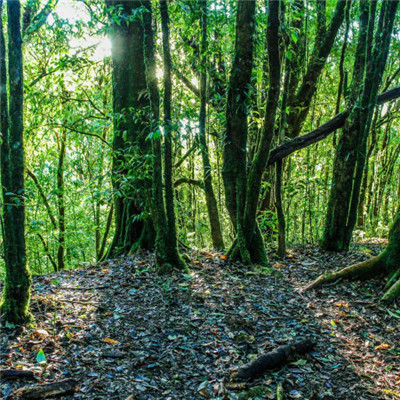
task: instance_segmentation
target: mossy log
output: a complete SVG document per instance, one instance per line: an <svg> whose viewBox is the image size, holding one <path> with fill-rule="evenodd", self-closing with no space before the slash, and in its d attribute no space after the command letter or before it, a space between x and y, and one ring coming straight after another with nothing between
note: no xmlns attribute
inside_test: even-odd
<svg viewBox="0 0 400 400"><path fill-rule="evenodd" d="M67 379L62 381L39 385L22 387L14 391L13 395L17 398L28 399L42 399L59 396L72 395L75 391L77 384L75 380L71 379Z"/></svg>
<svg viewBox="0 0 400 400"><path fill-rule="evenodd" d="M287 345L281 346L267 353L262 355L247 365L241 368L234 374L234 378L239 379L253 379L264 374L267 370L276 368L286 363L290 357L310 352L315 346L316 342L310 339L296 341Z"/></svg>
<svg viewBox="0 0 400 400"><path fill-rule="evenodd" d="M0 370L0 378L6 380L31 379L35 379L35 374L31 371L22 370L14 369L6 369L4 370Z"/></svg>

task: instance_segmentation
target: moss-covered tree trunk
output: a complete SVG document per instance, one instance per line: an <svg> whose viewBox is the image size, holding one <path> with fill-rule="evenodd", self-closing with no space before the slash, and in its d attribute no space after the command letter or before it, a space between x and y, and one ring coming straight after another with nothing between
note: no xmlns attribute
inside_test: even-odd
<svg viewBox="0 0 400 400"><path fill-rule="evenodd" d="M303 291L309 290L317 287L329 282L334 282L340 279L351 279L355 278L362 279L369 279L381 275L387 276L388 280L385 287L386 291L383 297L384 301L390 302L400 297L400 207L399 207L392 226L389 233L389 243L381 254L366 261L356 264L335 272L322 275L313 282L303 289Z"/></svg>
<svg viewBox="0 0 400 400"><path fill-rule="evenodd" d="M223 168L222 172L225 191L225 203L235 230L238 225L238 213L243 213L247 170L246 159L246 152L248 128L247 118L248 114L250 82L253 65L253 55L255 24L255 0L248 1L239 0L237 13L236 24L235 53L229 81L226 115L226 128L223 152Z"/></svg>
<svg viewBox="0 0 400 400"><path fill-rule="evenodd" d="M208 9L207 4L207 0L202 0L200 3L200 10L201 14L200 19L201 30L202 36L200 54L201 58L200 69L200 103L199 126L199 140L203 166L203 172L204 188L210 224L212 241L214 248L220 250L224 248L224 243L221 228L217 203L213 187L211 166L208 147L206 139L206 113L207 79L207 57L206 53L207 49L207 15Z"/></svg>
<svg viewBox="0 0 400 400"><path fill-rule="evenodd" d="M141 1L106 0L110 18L110 36L112 44L112 66L114 129L112 181L115 198L114 212L115 218L115 231L113 241L106 256L109 257L132 251L137 248L154 249L154 230L151 217L145 207L146 200L151 186L151 181L148 176L148 156L151 152L150 144L146 141L148 122L145 108L149 106L148 98L144 94L146 90L146 82L143 43L144 37L142 19L143 10Z"/></svg>
<svg viewBox="0 0 400 400"><path fill-rule="evenodd" d="M306 71L302 80L294 95L291 93L288 98L288 103L289 113L287 117L288 128L288 136L292 138L297 137L300 133L309 111L311 103L318 86L318 81L333 46L336 37L344 18L346 7L350 2L345 0L338 0L336 6L332 19L327 29L324 28L325 12L324 8L318 7L319 25L319 29L316 38L312 55ZM292 76L296 81L290 84L291 88L296 89L298 78ZM292 74L298 75L300 71L295 69ZM303 58L300 62L305 62ZM296 69L296 62L294 66Z"/></svg>
<svg viewBox="0 0 400 400"><path fill-rule="evenodd" d="M258 202L261 189L262 176L267 162L273 135L280 88L279 26L280 1L268 1L268 23L267 36L269 71L269 85L263 131L249 170L246 163L247 131L247 109L248 91L252 66L255 4L251 1L239 1L236 31L235 57L232 69L228 94L227 117L227 129L224 150L224 180L226 195L227 207L236 230L236 239L229 252L230 258L234 260L238 259L247 263L268 264L264 243L256 219Z"/></svg>
<svg viewBox="0 0 400 400"><path fill-rule="evenodd" d="M327 27L326 20L326 8L324 2L320 1L315 3L317 14L317 31L310 61L307 66L306 48L307 34L304 27L306 26L305 15L306 14L304 1L299 0L291 3L291 29L294 33L295 39L291 35L281 44L286 47L285 71L284 88L282 96L280 126L278 133L282 141L286 137L294 138L298 136L310 110L310 105L318 86L318 81L331 51L343 20L346 8L350 9L352 3L342 0L337 2L333 16ZM285 216L283 211L281 182L282 178L282 169L278 168L275 177L276 200L275 205L278 218L278 251L280 255L285 254ZM301 70L305 70L304 75Z"/></svg>
<svg viewBox="0 0 400 400"><path fill-rule="evenodd" d="M255 25L255 0L248 1L238 0L236 24L235 53L231 71L228 92L226 116L226 129L223 152L223 168L222 172L225 192L225 200L227 209L234 228L238 237L235 241L242 240L243 234L239 232L242 228L245 199L247 168L247 145L248 125L247 121L250 92L250 82L253 65L253 56Z"/></svg>
<svg viewBox="0 0 400 400"><path fill-rule="evenodd" d="M59 154L57 170L57 194L58 216L58 221L59 233L58 240L57 263L57 270L61 270L65 268L65 237L66 233L65 220L65 207L64 192L65 188L64 181L64 164L66 152L66 130L64 129L61 135L59 146Z"/></svg>
<svg viewBox="0 0 400 400"><path fill-rule="evenodd" d="M23 130L23 73L20 2L15 0L8 0L7 5L8 29L8 72L9 104L7 97L7 83L5 47L3 27L0 21L0 71L1 87L0 104L2 137L1 154L1 170L3 201L3 228L4 256L6 272L5 284L0 303L0 310L1 318L9 323L20 324L28 321L30 317L29 308L31 277L26 261L25 230L25 210L24 161ZM2 1L0 1L0 15L2 15Z"/></svg>
<svg viewBox="0 0 400 400"><path fill-rule="evenodd" d="M348 250L356 220L361 185L366 155L366 145L379 88L386 65L397 7L399 1L383 2L381 9L372 52L369 52L373 36L376 2L360 2L360 29L354 65L352 91L350 98L352 110L344 126L339 142L335 158L332 182L322 245L324 249L336 251Z"/></svg>
<svg viewBox="0 0 400 400"><path fill-rule="evenodd" d="M163 191L162 135L159 124L160 114L160 97L156 72L155 49L152 21L152 9L150 1L143 1L146 11L143 18L145 35L144 47L145 51L146 78L151 108L151 130L150 134L153 152L152 173L152 196L149 202L149 208L151 209L156 233L156 267L161 273L169 272L175 269L181 269L187 267L178 254L174 211L172 179L172 160L168 159L172 156L172 148L167 149L167 156L164 152L164 166L165 186L170 185L165 191L165 197ZM168 89L164 93L168 104L164 106L164 121L168 130L171 121L171 95L169 42L168 23L168 10L167 5L164 1L160 1L160 8L163 25L164 58L166 73L164 68L164 83ZM172 146L171 136L167 138L167 134L172 135L170 130L165 136L165 147ZM173 202L168 206L168 201ZM165 47L165 41L169 43Z"/></svg>

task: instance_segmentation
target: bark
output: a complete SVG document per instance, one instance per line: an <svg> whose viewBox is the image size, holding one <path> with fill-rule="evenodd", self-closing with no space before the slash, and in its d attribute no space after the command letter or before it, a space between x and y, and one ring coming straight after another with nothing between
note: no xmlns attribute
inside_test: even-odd
<svg viewBox="0 0 400 400"><path fill-rule="evenodd" d="M65 236L66 232L65 225L65 208L64 193L65 189L64 184L64 164L66 152L66 134L65 130L63 130L60 142L59 156L57 170L57 195L58 217L58 226L59 230L58 239L57 264L57 270L63 270L65 267Z"/></svg>
<svg viewBox="0 0 400 400"><path fill-rule="evenodd" d="M285 231L286 227L284 213L282 203L282 161L278 161L276 164L276 181L275 185L276 195L276 207L278 223L278 248L277 253L279 257L284 257L286 254L286 238Z"/></svg>
<svg viewBox="0 0 400 400"><path fill-rule="evenodd" d="M114 208L114 204L112 203L109 210L106 225L101 243L101 245L97 254L97 260L100 261L103 257L106 246L107 240L110 230L112 222Z"/></svg>
<svg viewBox="0 0 400 400"><path fill-rule="evenodd" d="M237 229L237 212L243 212L244 206L246 171L247 167L246 162L246 155L247 137L248 129L247 120L249 100L250 81L253 64L253 55L255 24L255 1L238 0L238 5L236 25L235 53L229 82L226 115L226 131L224 140L223 157L224 164L222 172L224 184L226 206L234 228Z"/></svg>
<svg viewBox="0 0 400 400"><path fill-rule="evenodd" d="M306 339L304 340L298 340L283 346L281 346L267 353L262 355L247 365L239 369L234 376L239 379L253 379L264 374L267 370L277 368L286 363L291 356L300 355L310 352L315 347L316 343L314 340Z"/></svg>
<svg viewBox="0 0 400 400"><path fill-rule="evenodd" d="M350 113L351 108L338 114L334 117L314 130L308 133L290 140L287 142L277 147L271 151L267 166L269 166L295 152L327 138L330 134L343 127ZM380 105L396 99L400 97L400 87L396 87L383 93L378 96L376 104Z"/></svg>
<svg viewBox="0 0 400 400"><path fill-rule="evenodd" d="M237 168L232 180L225 179L226 197L231 196L230 202L227 201L228 210L235 204L235 209L230 211L231 217L237 232L237 237L229 253L231 259L238 259L245 263L268 264L264 243L256 221L257 207L261 190L262 176L267 163L273 135L279 96L280 86L279 26L280 1L269 1L267 38L270 79L266 107L263 131L248 174L246 172L247 123L245 114L241 121L235 120L235 124L233 132L229 129L229 117L238 118L238 108L234 114L227 113L227 138L231 137L236 146L231 153L235 152L238 159L234 161L227 153L229 147L225 143L224 154L224 164L225 174L227 166L232 167L228 162L233 162ZM235 78L243 79L236 76L237 61L242 61L240 57L248 56L252 59L252 51L248 54L248 48L252 47L252 42L254 23L248 23L249 27L242 33L241 18L249 12L247 20L254 18L254 4L249 1L239 3L235 55L235 59L232 69L228 100L228 111L234 110L233 106L240 96ZM250 79L252 63L248 62L243 66L249 69L247 78ZM249 82L241 81L243 88L247 88ZM241 6L244 7L243 14L241 16ZM245 70L240 69L240 76ZM232 98L236 91L236 97ZM232 193L236 198L232 199Z"/></svg>
<svg viewBox="0 0 400 400"><path fill-rule="evenodd" d="M339 80L337 98L335 110L335 114L338 114L340 109L340 105L344 87L344 74L345 76L344 65L346 52L348 41L348 37L350 25L350 16L351 2L348 2L345 13L345 18L346 22L344 39L341 51L339 66Z"/></svg>
<svg viewBox="0 0 400 400"><path fill-rule="evenodd" d="M42 198L44 204L48 215L52 225L54 229L57 229L57 224L56 219L54 216L49 202L43 188L38 179L35 173L31 170L27 168L26 171L28 176L31 178L35 185L41 198Z"/></svg>
<svg viewBox="0 0 400 400"><path fill-rule="evenodd" d="M307 116L310 107L311 101L317 89L318 80L321 73L332 48L339 29L343 21L347 2L346 0L339 0L336 5L335 11L328 28L325 34L320 34L320 39L317 38L311 58L307 70L292 102L288 103L289 108L288 123L288 136L292 138L297 137Z"/></svg>
<svg viewBox="0 0 400 400"><path fill-rule="evenodd" d="M16 398L33 399L41 399L52 398L56 397L61 396L73 395L78 384L75 380L71 379L66 379L66 380L44 384L40 384L35 386L28 386L19 388L15 390L13 394Z"/></svg>
<svg viewBox="0 0 400 400"><path fill-rule="evenodd" d="M156 234L156 266L159 272L163 273L170 272L175 269L182 269L187 267L180 257L177 248L177 244L176 231L174 237L170 230L168 216L168 211L165 206L165 200L167 200L167 192L164 200L163 190L162 169L162 150L161 145L162 135L160 131L160 97L156 72L155 50L154 37L152 22L152 10L150 1L144 1L143 3L147 11L144 16L145 44L144 42L145 53L146 79L150 102L151 110L151 139L153 155L152 172L152 198L150 202L150 208L152 212ZM168 22L167 8L167 4L161 1L160 4L164 24ZM164 40L168 40L168 35L164 35ZM172 179L172 171L169 172ZM165 26L164 27L164 34L166 33ZM172 190L172 180L170 183ZM170 167L172 170L172 161ZM170 118L166 120L169 122Z"/></svg>
<svg viewBox="0 0 400 400"><path fill-rule="evenodd" d="M335 272L322 275L303 289L303 292L320 286L326 283L334 282L340 279L370 279L380 275L384 275L389 277L388 281L385 287L387 289L382 298L383 301L391 302L400 297L400 210L399 206L392 226L389 233L389 243L381 254L366 261L358 263Z"/></svg>
<svg viewBox="0 0 400 400"><path fill-rule="evenodd" d="M322 246L326 250L340 251L348 250L356 220L359 196L366 155L366 143L370 128L374 109L377 101L377 94L384 71L389 50L390 42L398 1L383 3L375 36L375 42L371 56L367 60L368 46L371 40L374 21L376 3L360 2L360 32L357 46L353 77L352 91L350 97L350 101L354 106L344 126L335 157L333 175Z"/></svg>
<svg viewBox="0 0 400 400"><path fill-rule="evenodd" d="M149 144L146 140L146 129L149 123L146 113L142 111L149 106L149 101L143 94L146 90L146 81L143 45L144 37L143 25L141 21L142 11L142 4L138 1L106 0L106 4L109 8L110 22L110 35L112 46L112 65L114 128L113 151L112 182L115 195L114 213L115 219L115 231L112 243L105 257L110 257L136 250L137 248L154 249L154 230L151 218L144 208L151 185L151 181L140 172L145 170L146 157L151 151ZM119 19L117 24L114 19Z"/></svg>
<svg viewBox="0 0 400 400"><path fill-rule="evenodd" d="M166 212L169 235L171 235L171 245L176 247L176 227L174 201L174 193L172 181L172 142L173 128L171 111L172 105L172 98L171 59L170 42L169 23L168 0L160 0L160 7L162 31L163 59L163 68L164 97L163 101L164 123L164 172L165 194L165 200Z"/></svg>
<svg viewBox="0 0 400 400"><path fill-rule="evenodd" d="M0 40L1 59L0 63L1 91L1 116L7 119L1 122L3 137L1 153L1 163L3 199L4 254L6 274L5 283L0 302L0 312L2 320L17 324L21 324L30 320L29 308L31 281L31 276L26 261L25 228L25 205L23 123L23 73L22 42L20 21L21 15L19 1L8 0L7 5L8 29L8 52L9 106L7 110L7 97L6 72L4 32L1 23ZM2 2L0 2L0 9L2 9Z"/></svg>
<svg viewBox="0 0 400 400"><path fill-rule="evenodd" d="M206 139L206 111L207 89L207 72L206 68L207 62L207 57L206 53L207 49L207 0L203 0L200 4L200 9L201 15L200 20L202 36L200 52L201 61L200 64L200 103L199 126L199 140L203 166L203 172L204 188L209 219L213 246L215 249L222 250L224 246L223 238L219 218L219 214L212 182L212 172L208 147Z"/></svg>

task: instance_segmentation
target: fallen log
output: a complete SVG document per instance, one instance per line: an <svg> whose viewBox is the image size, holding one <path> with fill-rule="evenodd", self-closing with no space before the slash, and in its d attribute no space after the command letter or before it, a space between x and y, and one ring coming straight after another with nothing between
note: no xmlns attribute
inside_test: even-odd
<svg viewBox="0 0 400 400"><path fill-rule="evenodd" d="M296 355L304 354L309 352L316 346L316 342L310 339L301 340L279 347L274 350L262 355L250 363L241 368L234 374L234 378L243 379L252 379L262 375L268 370L276 368L286 363L288 359Z"/></svg>
<svg viewBox="0 0 400 400"><path fill-rule="evenodd" d="M76 381L72 379L67 379L65 380L46 384L42 384L34 386L28 386L22 387L14 391L13 395L15 398L28 399L42 399L50 397L69 395L73 394L77 385Z"/></svg>
<svg viewBox="0 0 400 400"><path fill-rule="evenodd" d="M0 378L6 380L28 379L34 379L35 377L33 372L32 371L22 370L12 369L8 369L6 370L0 370Z"/></svg>

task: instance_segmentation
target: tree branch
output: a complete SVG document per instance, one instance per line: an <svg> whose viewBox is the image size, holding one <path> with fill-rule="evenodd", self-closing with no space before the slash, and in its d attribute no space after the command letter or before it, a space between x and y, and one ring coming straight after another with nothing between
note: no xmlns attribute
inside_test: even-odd
<svg viewBox="0 0 400 400"><path fill-rule="evenodd" d="M309 133L291 140L290 141L279 146L270 152L269 160L267 166L271 165L276 162L299 150L324 139L332 133L343 126L351 110L349 109L338 114L333 118ZM377 99L377 106L400 97L400 87L396 87L379 95Z"/></svg>
<svg viewBox="0 0 400 400"><path fill-rule="evenodd" d="M84 135L96 137L104 143L111 148L112 147L104 138L97 134L84 131L82 131L71 126L67 125L60 124L54 123L50 123L52 124L47 124L43 126L50 126L64 128L73 132L79 133Z"/></svg>
<svg viewBox="0 0 400 400"><path fill-rule="evenodd" d="M181 165L188 157L197 147L197 142L195 142L182 157L174 166L175 168L179 168Z"/></svg>
<svg viewBox="0 0 400 400"><path fill-rule="evenodd" d="M57 229L57 225L56 220L53 214L49 203L46 195L43 188L38 180L37 176L36 175L33 171L28 168L26 170L27 174L33 181L38 190L39 194L43 201L49 217L54 228L55 229Z"/></svg>
<svg viewBox="0 0 400 400"><path fill-rule="evenodd" d="M183 177L178 179L174 182L174 186L175 188L180 186L180 185L185 183L197 186L203 189L204 189L204 184L202 180L198 180L194 179L186 178Z"/></svg>
<svg viewBox="0 0 400 400"><path fill-rule="evenodd" d="M23 36L25 37L34 33L38 31L46 22L49 15L53 11L57 4L59 0L48 0L45 6L32 18L31 14L33 11L32 5L28 5L27 11L24 15L24 19Z"/></svg>

